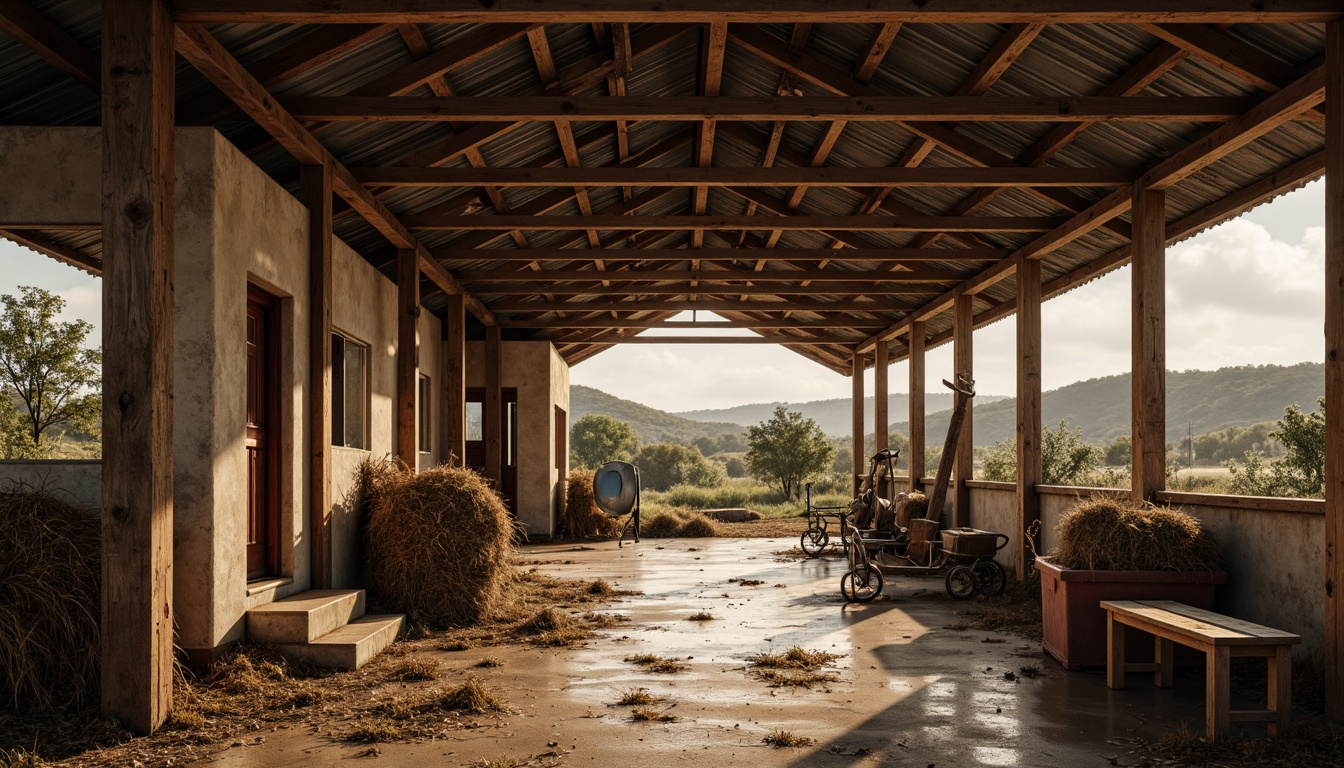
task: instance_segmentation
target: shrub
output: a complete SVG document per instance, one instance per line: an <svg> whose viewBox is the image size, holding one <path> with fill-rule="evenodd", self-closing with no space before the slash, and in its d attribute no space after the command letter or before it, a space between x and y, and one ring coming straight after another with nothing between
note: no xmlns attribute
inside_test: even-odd
<svg viewBox="0 0 1344 768"><path fill-rule="evenodd" d="M634 462L639 467L641 488L659 491L681 484L703 487L717 487L726 480L726 473L721 466L707 461L697 448L671 443L660 443L643 447L636 456Z"/></svg>

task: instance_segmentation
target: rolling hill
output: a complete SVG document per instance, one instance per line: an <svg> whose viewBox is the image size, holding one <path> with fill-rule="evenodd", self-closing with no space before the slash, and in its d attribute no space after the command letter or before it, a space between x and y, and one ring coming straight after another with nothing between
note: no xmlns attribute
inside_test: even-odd
<svg viewBox="0 0 1344 768"><path fill-rule="evenodd" d="M801 403L789 403L779 402L750 404L721 409L678 412L673 415L699 422L727 422L740 425L744 429L767 420L772 416L776 407L783 405L789 410L801 413L806 417L814 419L829 437L841 437L851 434L851 401L847 397ZM925 413L930 414L952 408L952 395L945 392L929 392L926 396ZM890 394L888 398L888 413L893 417L901 417L908 413L908 394ZM1005 399L996 395L982 395L976 401L990 403ZM865 413L872 415L874 398L866 397L865 402Z"/></svg>
<svg viewBox="0 0 1344 768"><path fill-rule="evenodd" d="M570 389L570 425L589 414L604 414L631 424L642 443L674 442L688 444L698 436L743 433L746 428L734 423L714 423L695 421L631 401L622 399L593 388L573 384Z"/></svg>

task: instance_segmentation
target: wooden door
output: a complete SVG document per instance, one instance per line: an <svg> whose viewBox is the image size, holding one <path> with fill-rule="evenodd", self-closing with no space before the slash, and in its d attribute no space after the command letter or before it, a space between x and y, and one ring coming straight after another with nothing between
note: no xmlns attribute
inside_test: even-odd
<svg viewBox="0 0 1344 768"><path fill-rule="evenodd" d="M518 447L518 401L516 388L502 389L500 420L502 425L501 458L501 476L498 491L511 513L516 514ZM486 460L484 426L483 422L485 390L481 388L470 388L466 390L465 407L465 440L466 466L484 475Z"/></svg>
<svg viewBox="0 0 1344 768"><path fill-rule="evenodd" d="M254 287L249 287L246 328L247 344L246 398L247 510L246 543L248 580L279 574L278 464L277 457L278 442L275 436L278 418L278 327L275 299Z"/></svg>

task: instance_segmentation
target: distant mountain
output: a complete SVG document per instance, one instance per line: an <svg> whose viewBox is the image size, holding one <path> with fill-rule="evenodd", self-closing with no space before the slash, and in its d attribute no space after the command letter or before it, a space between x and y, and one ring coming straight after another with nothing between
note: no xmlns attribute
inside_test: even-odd
<svg viewBox="0 0 1344 768"><path fill-rule="evenodd" d="M851 434L851 400L847 397L794 404L781 402L751 404L720 409L679 412L673 415L700 422L728 422L741 425L744 429L770 419L776 407L781 405L806 417L814 419L829 437L843 437ZM930 392L926 394L925 413L930 414L952 408L952 395L948 392ZM888 398L888 413L890 417L904 421L909 409L907 394L891 394ZM990 403L1005 399L1002 395L980 395L976 403ZM865 412L871 420L875 399L868 396L865 400Z"/></svg>
<svg viewBox="0 0 1344 768"><path fill-rule="evenodd" d="M1211 371L1168 371L1167 376L1167 442L1179 442L1184 436L1191 421L1195 435L1279 419L1288 405L1299 404L1304 411L1316 410L1316 400L1324 393L1324 371L1321 363L1303 363L1291 366L1272 365L1232 367ZM1130 432L1131 394L1129 373L1078 382L1043 394L1043 422L1055 427L1061 419L1067 420L1071 429L1081 427L1084 441L1101 445ZM983 447L1016 435L1016 398L987 403L976 397L973 418L974 443ZM940 445L945 438L950 410L927 416L926 433L929 445ZM908 434L908 423L904 420L892 425L892 430Z"/></svg>
<svg viewBox="0 0 1344 768"><path fill-rule="evenodd" d="M644 405L616 397L596 389L579 385L570 385L570 425L584 417L593 413L608 415L630 424L643 443L672 442L688 444L697 437L740 433L746 431L741 425L730 423L710 423L690 420Z"/></svg>

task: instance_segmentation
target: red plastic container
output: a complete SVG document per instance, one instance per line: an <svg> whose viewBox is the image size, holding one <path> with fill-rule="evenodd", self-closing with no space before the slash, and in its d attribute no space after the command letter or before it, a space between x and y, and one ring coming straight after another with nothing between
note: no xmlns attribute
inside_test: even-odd
<svg viewBox="0 0 1344 768"><path fill-rule="evenodd" d="M1102 571L1063 569L1039 557L1034 563L1041 576L1044 649L1069 670L1107 665L1106 615L1099 602L1106 600L1171 600L1212 611L1216 586L1227 582L1227 572L1117 571ZM1153 643L1151 635L1126 627L1126 663L1144 663L1153 661ZM1202 659L1194 656L1183 658L1178 647L1177 662L1202 663Z"/></svg>

